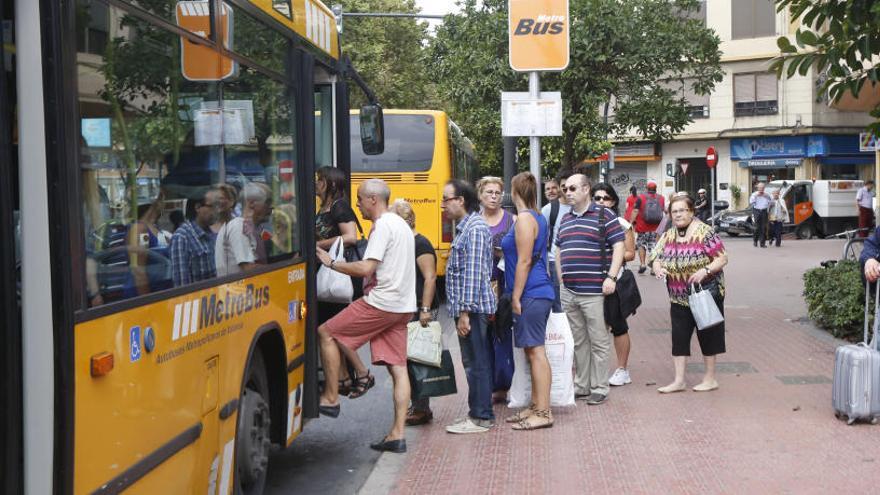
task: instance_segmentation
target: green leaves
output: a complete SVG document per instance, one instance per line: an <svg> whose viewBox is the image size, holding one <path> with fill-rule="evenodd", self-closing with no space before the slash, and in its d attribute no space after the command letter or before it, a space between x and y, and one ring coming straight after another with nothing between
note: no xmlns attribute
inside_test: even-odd
<svg viewBox="0 0 880 495"><path fill-rule="evenodd" d="M792 19L800 18L802 26L798 28L795 38L797 45L807 51L799 53L787 38L781 37L776 42L782 54L771 62L771 67L778 75L790 78L797 74L806 75L811 66L815 66L817 72L826 72L827 78L822 87L823 91L827 90L831 98L836 101L848 91L855 97L864 86L866 81L878 81L877 59L880 54L880 2L861 0L822 1L808 0L776 0L777 10L789 9Z"/></svg>
<svg viewBox="0 0 880 495"><path fill-rule="evenodd" d="M633 129L645 140L665 140L682 131L691 120L681 97L681 87L671 92L664 81L685 79L700 94L707 94L722 77L718 37L699 22L681 15L697 8L699 2L692 0L626 0L572 0L570 4L571 30L571 63L566 71L556 74L542 74L542 91L562 91L564 112L564 136L559 139L543 139L542 144L546 173L554 173L560 165L573 164L600 153L609 136L628 134ZM474 140L482 163L490 169L500 170L501 146L500 131L500 91L523 91L527 89L526 76L512 72L507 63L507 2L464 0L462 14L448 17L431 44L432 65L441 98L449 102L453 117ZM617 102L608 123L604 122L604 104L611 97Z"/></svg>
<svg viewBox="0 0 880 495"><path fill-rule="evenodd" d="M853 261L840 261L828 268L817 268L809 270L804 274L804 296L810 318L835 336L853 341L861 339L864 319L864 285L859 264Z"/></svg>

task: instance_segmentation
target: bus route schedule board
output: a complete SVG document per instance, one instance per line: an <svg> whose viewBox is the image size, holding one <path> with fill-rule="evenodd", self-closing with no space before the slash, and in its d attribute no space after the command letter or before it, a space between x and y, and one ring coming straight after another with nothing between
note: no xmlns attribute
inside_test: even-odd
<svg viewBox="0 0 880 495"><path fill-rule="evenodd" d="M568 67L570 57L569 38L569 0L509 0L509 62L513 70L521 72L546 71L561 71Z"/></svg>

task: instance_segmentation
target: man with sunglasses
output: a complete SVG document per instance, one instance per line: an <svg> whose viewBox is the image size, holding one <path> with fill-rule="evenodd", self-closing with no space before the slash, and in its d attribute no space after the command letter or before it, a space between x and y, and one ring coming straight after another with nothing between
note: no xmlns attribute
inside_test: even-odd
<svg viewBox="0 0 880 495"><path fill-rule="evenodd" d="M590 202L590 186L588 178L581 174L573 174L566 182L564 190L572 209L562 220L556 241L556 272L562 286L561 295L562 306L570 323L575 345L575 396L579 399L585 399L588 405L597 405L606 401L609 390L609 365L612 343L612 338L605 324L604 311L604 296L613 293L616 288L616 277L619 273L623 262L625 234L613 211L598 204ZM611 265L605 271L601 254L604 249L606 256L605 263ZM600 235L601 223L604 223L604 237Z"/></svg>

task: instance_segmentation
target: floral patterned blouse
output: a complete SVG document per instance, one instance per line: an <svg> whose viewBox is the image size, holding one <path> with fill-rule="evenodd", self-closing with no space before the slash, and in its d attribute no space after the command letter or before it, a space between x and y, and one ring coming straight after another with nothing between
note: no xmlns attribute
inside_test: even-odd
<svg viewBox="0 0 880 495"><path fill-rule="evenodd" d="M695 227L689 237L676 243L677 229L673 228L668 230L659 237L657 242L649 257L648 264L652 265L655 260L660 260L667 272L667 287L671 303L687 306L689 289L687 282L690 276L709 265L713 259L725 254L725 249L719 235L709 225L694 219ZM716 285L721 296L725 296L725 288L723 270L706 279L701 285L705 288Z"/></svg>

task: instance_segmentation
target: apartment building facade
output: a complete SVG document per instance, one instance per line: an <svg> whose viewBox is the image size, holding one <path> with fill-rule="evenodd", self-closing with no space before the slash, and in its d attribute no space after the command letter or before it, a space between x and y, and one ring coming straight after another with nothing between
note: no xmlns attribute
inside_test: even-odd
<svg viewBox="0 0 880 495"><path fill-rule="evenodd" d="M660 143L618 143L615 148L615 168L609 171L607 178L623 194L633 185L642 190L646 178L658 179L664 194L682 190L694 193L700 188L714 189L716 198L730 201L733 207L744 207L756 182L777 179L868 179L874 176L874 153L859 153L859 134L873 119L864 111L841 111L829 106L827 98L818 88L820 75L813 68L804 76L797 75L790 79L778 79L769 69L770 61L780 53L775 40L782 35L793 37L798 24L787 12L777 13L772 0L709 0L703 2L701 17L720 36L724 78L708 96L684 93L691 107L693 122L671 141ZM718 157L714 185L705 160L706 150L714 146ZM738 202L731 192L740 189Z"/></svg>

